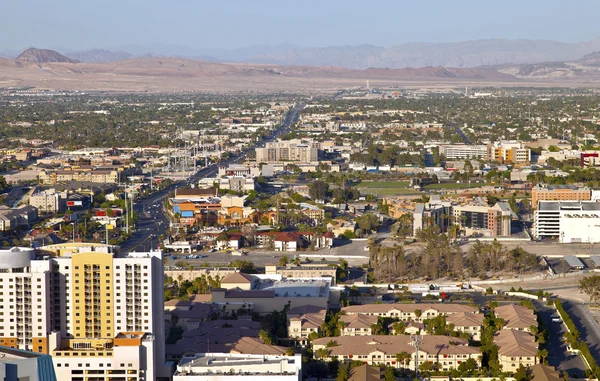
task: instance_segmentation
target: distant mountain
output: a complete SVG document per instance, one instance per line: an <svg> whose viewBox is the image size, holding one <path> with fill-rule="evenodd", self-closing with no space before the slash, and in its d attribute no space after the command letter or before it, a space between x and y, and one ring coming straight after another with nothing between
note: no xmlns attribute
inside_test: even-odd
<svg viewBox="0 0 600 381"><path fill-rule="evenodd" d="M584 55L581 59L564 61L546 62L522 65L503 65L495 68L500 72L505 74L512 75L520 79L549 80L576 80L588 82L593 81L595 82L600 81L600 51Z"/></svg>
<svg viewBox="0 0 600 381"><path fill-rule="evenodd" d="M94 49L90 50L69 53L65 54L70 58L81 62L92 63L105 63L118 61L128 59L133 57L133 55L127 52L123 51L113 51L101 49Z"/></svg>
<svg viewBox="0 0 600 381"><path fill-rule="evenodd" d="M20 62L43 63L77 63L78 61L69 58L53 50L32 48L29 48L22 52L14 61Z"/></svg>
<svg viewBox="0 0 600 381"><path fill-rule="evenodd" d="M222 62L239 62L290 65L331 66L345 67L350 69L383 68L429 67L433 66L465 68L483 66L509 64L519 64L574 60L592 52L600 50L600 37L591 41L576 43L566 43L543 40L514 40L496 39L469 41L452 43L409 43L387 48L371 45L315 47L299 47L295 45L287 44L273 46L259 45L236 49L193 49L178 45L151 44L147 45L133 45L122 47L122 50L138 55L149 52L154 56L165 56L200 59L207 61Z"/></svg>

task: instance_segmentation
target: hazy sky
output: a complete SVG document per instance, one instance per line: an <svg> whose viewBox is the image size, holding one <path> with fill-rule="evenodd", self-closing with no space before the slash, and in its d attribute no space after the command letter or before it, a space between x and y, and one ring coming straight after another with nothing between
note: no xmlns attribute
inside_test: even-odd
<svg viewBox="0 0 600 381"><path fill-rule="evenodd" d="M73 49L112 48L133 44L176 44L196 48L234 48L252 45L291 43L303 46L316 46L370 44L384 46L391 46L408 42L445 42L492 38L510 38L545 39L572 42L589 40L600 35L597 18L600 13L600 0L437 0L301 0L37 0L0 0L0 49L19 49L30 46L43 47L61 47Z"/></svg>

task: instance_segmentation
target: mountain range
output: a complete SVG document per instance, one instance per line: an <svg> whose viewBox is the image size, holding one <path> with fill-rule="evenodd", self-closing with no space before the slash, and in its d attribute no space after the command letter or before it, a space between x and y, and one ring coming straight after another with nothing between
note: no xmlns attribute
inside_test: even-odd
<svg viewBox="0 0 600 381"><path fill-rule="evenodd" d="M130 57L126 52L113 52L98 50L89 55L64 55L53 50L29 48L13 59L0 58L0 87L29 86L40 88L75 90L166 91L229 90L234 89L271 91L276 90L309 91L317 89L329 91L335 89L363 86L367 80L376 86L459 86L478 84L489 86L504 85L576 85L600 86L600 51L588 53L579 59L520 64L503 64L474 67L450 67L436 66L397 68L369 67L361 70L331 65L322 66L257 63L225 63L175 57ZM111 63L105 60L122 58Z"/></svg>

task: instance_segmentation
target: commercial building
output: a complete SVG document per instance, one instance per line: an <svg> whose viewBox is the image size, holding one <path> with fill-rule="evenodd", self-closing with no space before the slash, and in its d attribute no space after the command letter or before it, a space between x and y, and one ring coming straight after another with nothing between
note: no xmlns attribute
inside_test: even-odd
<svg viewBox="0 0 600 381"><path fill-rule="evenodd" d="M244 306L259 314L266 314L275 311L282 311L287 304L291 308L307 305L313 305L325 309L338 304L339 300L339 292L330 292L330 279L316 278L314 279L289 279L283 280L259 279L254 285L252 290L227 289L221 288L212 290L212 302L231 310L236 310Z"/></svg>
<svg viewBox="0 0 600 381"><path fill-rule="evenodd" d="M313 162L318 161L318 148L311 143L306 143L298 139L286 141L269 142L262 148L256 148L256 163L273 163L285 161L294 162Z"/></svg>
<svg viewBox="0 0 600 381"><path fill-rule="evenodd" d="M292 265L284 266L279 266L271 264L265 265L265 275L280 275L284 278L330 278L333 286L335 282L337 270L337 266L332 266L328 264L318 265L320 264L315 264L312 266L307 266L302 263L297 266Z"/></svg>
<svg viewBox="0 0 600 381"><path fill-rule="evenodd" d="M249 165L231 164L228 166L219 166L218 171L218 177L220 178L232 176L236 177L240 177L253 178L260 176L260 167L257 165Z"/></svg>
<svg viewBox="0 0 600 381"><path fill-rule="evenodd" d="M54 189L49 189L44 191L37 191L29 196L29 205L38 209L39 212L44 213L53 213L62 212L66 210L66 202L67 196L66 192L58 192Z"/></svg>
<svg viewBox="0 0 600 381"><path fill-rule="evenodd" d="M0 379L7 381L58 381L53 367L52 356L48 355L5 347L0 347Z"/></svg>
<svg viewBox="0 0 600 381"><path fill-rule="evenodd" d="M443 156L447 159L458 159L481 158L487 158L488 154L488 147L485 145L465 145L457 144L455 145L443 145L439 146L439 154Z"/></svg>
<svg viewBox="0 0 600 381"><path fill-rule="evenodd" d="M488 158L502 163L527 163L531 161L531 150L522 143L512 141L514 142L498 142L492 145L488 146Z"/></svg>
<svg viewBox="0 0 600 381"><path fill-rule="evenodd" d="M170 371L164 363L163 267L162 252L136 253L120 256L116 247L99 244L61 244L46 246L39 253L29 249L15 248L0 252L0 329L0 345L52 355L58 380L83 380L110 375L115 380L158 380L169 376Z"/></svg>
<svg viewBox="0 0 600 381"><path fill-rule="evenodd" d="M223 353L204 353L182 358L173 377L173 381L221 381L225 379L233 381L300 381L302 377L302 355L285 356L281 355L239 354Z"/></svg>
<svg viewBox="0 0 600 381"><path fill-rule="evenodd" d="M532 205L535 209L538 205L538 201L591 201L592 193L591 189L584 187L580 187L573 185L538 185L532 188Z"/></svg>
<svg viewBox="0 0 600 381"><path fill-rule="evenodd" d="M322 357L326 362L335 359L341 362L360 361L370 365L385 365L401 369L414 369L415 363L419 366L426 362L430 362L440 370L445 371L457 368L461 362L471 359L481 366L481 354L478 348L468 346L468 340L446 336L430 335L422 336L418 349L420 357L416 358L416 350L409 335L373 335L369 336L346 336L318 338L312 341L314 357ZM397 354L405 352L410 356L404 361L398 361ZM331 346L331 341L337 345Z"/></svg>
<svg viewBox="0 0 600 381"><path fill-rule="evenodd" d="M600 242L600 203L589 201L577 201L573 202L561 201L539 201L538 206L534 214L534 226L533 231L534 237L538 239L547 238L558 238L559 243L593 243Z"/></svg>

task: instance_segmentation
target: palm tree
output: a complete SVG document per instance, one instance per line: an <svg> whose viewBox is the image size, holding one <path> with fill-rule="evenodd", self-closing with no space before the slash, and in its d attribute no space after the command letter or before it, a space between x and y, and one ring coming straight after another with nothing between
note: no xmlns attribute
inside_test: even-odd
<svg viewBox="0 0 600 381"><path fill-rule="evenodd" d="M542 364L543 364L547 365L548 361L548 357L549 353L547 349L541 349L537 351L537 357L539 358L539 362Z"/></svg>
<svg viewBox="0 0 600 381"><path fill-rule="evenodd" d="M325 348L320 348L315 351L315 357L316 355L317 359L321 359L321 360L326 358L329 357L329 350Z"/></svg>
<svg viewBox="0 0 600 381"><path fill-rule="evenodd" d="M404 369L408 369L407 360L410 360L411 356L411 355L404 351L403 352L397 353L395 356L396 362L397 360L398 365L402 364Z"/></svg>

